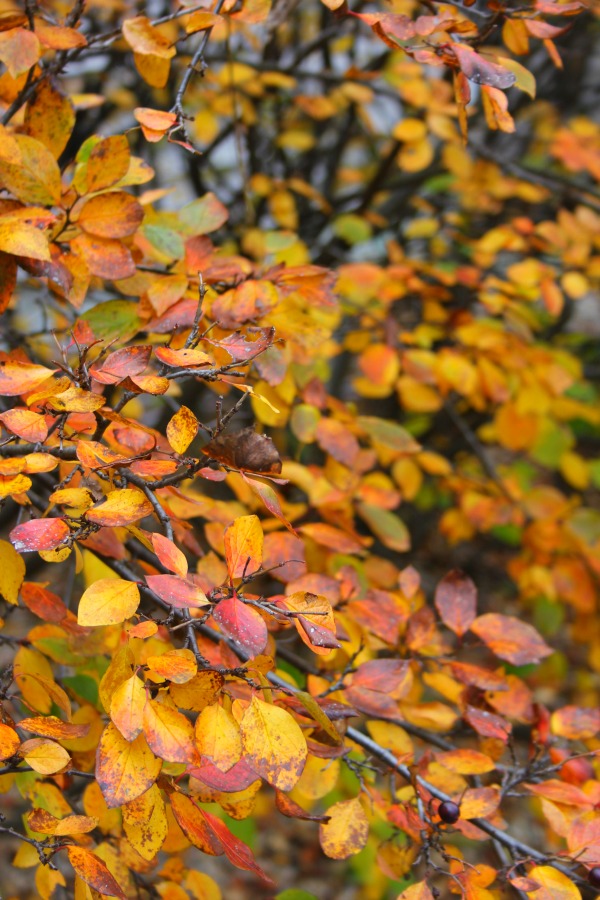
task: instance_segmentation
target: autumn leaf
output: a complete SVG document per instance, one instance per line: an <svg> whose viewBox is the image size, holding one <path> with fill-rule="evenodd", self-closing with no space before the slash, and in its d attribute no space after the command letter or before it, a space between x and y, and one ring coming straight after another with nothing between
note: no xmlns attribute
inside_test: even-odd
<svg viewBox="0 0 600 900"><path fill-rule="evenodd" d="M17 751L21 743L19 736L15 730L8 725L0 723L0 759L5 760L11 758Z"/></svg>
<svg viewBox="0 0 600 900"><path fill-rule="evenodd" d="M435 604L444 624L461 637L468 631L476 616L476 607L477 597L475 585L470 578L458 570L454 570L445 576L436 588L435 599Z"/></svg>
<svg viewBox="0 0 600 900"><path fill-rule="evenodd" d="M37 808L34 808L29 814L27 818L27 823L32 830L43 834L56 835L62 835L85 834L95 829L98 824L98 820L93 817L75 815L67 816L63 818L57 818L45 810Z"/></svg>
<svg viewBox="0 0 600 900"><path fill-rule="evenodd" d="M258 774L275 787L283 791L291 790L299 778L305 763L307 751L305 738L293 717L285 710L259 699L255 696L244 713L240 724L243 748L249 761Z"/></svg>
<svg viewBox="0 0 600 900"><path fill-rule="evenodd" d="M70 763L70 757L67 751L61 746L53 741L42 738L33 738L22 743L19 749L19 753L30 767L36 772L43 775L53 774L62 770Z"/></svg>
<svg viewBox="0 0 600 900"><path fill-rule="evenodd" d="M129 842L143 859L148 860L154 859L162 846L168 832L168 824L164 800L158 787L154 784L143 794L122 806L123 828Z"/></svg>
<svg viewBox="0 0 600 900"><path fill-rule="evenodd" d="M369 831L369 822L363 807L358 798L354 798L336 803L327 810L329 821L319 826L319 838L324 854L333 859L345 859L361 851L366 843Z"/></svg>
<svg viewBox="0 0 600 900"><path fill-rule="evenodd" d="M267 643L268 633L265 621L257 610L243 602L236 596L221 600L213 611L213 617L218 624L222 632L233 641L252 658L264 651Z"/></svg>
<svg viewBox="0 0 600 900"><path fill-rule="evenodd" d="M260 569L262 564L263 542L263 535L258 516L244 516L236 519L232 525L225 530L225 555L230 579L243 577Z"/></svg>
<svg viewBox="0 0 600 900"><path fill-rule="evenodd" d="M103 578L93 583L83 594L79 603L78 616L78 624L86 626L96 626L118 624L131 617L137 610L140 600L139 589L135 583L116 578Z"/></svg>
<svg viewBox="0 0 600 900"><path fill-rule="evenodd" d="M533 892L528 892L528 896L534 897L538 900L581 900L581 893L572 880L564 874L551 866L535 866L529 870L528 876L539 885Z"/></svg>
<svg viewBox="0 0 600 900"><path fill-rule="evenodd" d="M208 605L209 601L203 591L193 582L174 575L145 576L149 588L167 603L177 608L198 608Z"/></svg>
<svg viewBox="0 0 600 900"><path fill-rule="evenodd" d="M485 643L496 656L518 666L536 663L553 652L533 627L515 618L493 613L489 613L475 619L469 629Z"/></svg>
<svg viewBox="0 0 600 900"><path fill-rule="evenodd" d="M181 713L167 705L154 700L148 700L144 707L143 715L144 735L150 747L157 756L167 761L189 763L195 759L194 744L194 730L188 719Z"/></svg>
<svg viewBox="0 0 600 900"><path fill-rule="evenodd" d="M127 896L120 887L114 877L108 869L105 863L90 851L79 846L68 845L66 851L70 862L78 876L87 884L95 890L102 894L120 898L126 900Z"/></svg>
<svg viewBox="0 0 600 900"><path fill-rule="evenodd" d="M183 454L195 438L199 428L198 421L192 411L183 405L169 422L166 430L167 438L171 446L176 453Z"/></svg>
<svg viewBox="0 0 600 900"><path fill-rule="evenodd" d="M112 723L109 723L103 733L98 746L96 768L96 778L108 807L116 807L134 800L149 789L155 782L161 767L161 761L151 751L142 733L132 742L127 741Z"/></svg>
<svg viewBox="0 0 600 900"><path fill-rule="evenodd" d="M115 526L131 524L152 513L153 509L152 504L141 491L133 489L112 490L103 503L86 512L86 518L91 522L104 526Z"/></svg>
<svg viewBox="0 0 600 900"><path fill-rule="evenodd" d="M44 519L33 519L13 529L10 534L11 543L18 552L24 552L44 550L52 550L64 541L71 533L68 525L63 519L55 518L48 518Z"/></svg>
<svg viewBox="0 0 600 900"><path fill-rule="evenodd" d="M18 601L18 594L24 579L26 570L24 560L15 549L12 544L6 541L0 540L0 594L6 602L12 605L16 605Z"/></svg>
<svg viewBox="0 0 600 900"><path fill-rule="evenodd" d="M144 722L144 710L146 703L146 693L142 682L137 675L133 675L120 684L113 693L110 704L110 718L126 741L134 741L143 730Z"/></svg>
<svg viewBox="0 0 600 900"><path fill-rule="evenodd" d="M239 726L230 714L219 704L212 704L201 711L196 721L195 728L195 734L196 746L200 755L211 760L220 771L227 772L240 760L242 752L242 744Z"/></svg>

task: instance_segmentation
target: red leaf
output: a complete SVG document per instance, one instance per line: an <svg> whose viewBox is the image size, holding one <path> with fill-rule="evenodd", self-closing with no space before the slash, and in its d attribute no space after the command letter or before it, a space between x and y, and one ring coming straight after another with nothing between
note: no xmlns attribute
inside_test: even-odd
<svg viewBox="0 0 600 900"><path fill-rule="evenodd" d="M490 712L472 706L468 706L464 716L465 720L477 733L483 737L497 738L505 742L512 730L512 725L502 717Z"/></svg>
<svg viewBox="0 0 600 900"><path fill-rule="evenodd" d="M280 790L276 789L276 805L279 811L285 816L289 818L295 818L308 821L325 822L329 821L330 817L326 815L312 814L306 811L288 796Z"/></svg>
<svg viewBox="0 0 600 900"><path fill-rule="evenodd" d="M63 519L57 518L47 518L43 519L33 519L14 528L10 533L10 541L18 552L24 552L44 550L52 550L61 544L70 533L69 527Z"/></svg>
<svg viewBox="0 0 600 900"><path fill-rule="evenodd" d="M213 613L213 617L219 625L223 633L253 657L262 653L266 646L268 635L266 624L259 612L233 596L220 602Z"/></svg>
<svg viewBox="0 0 600 900"><path fill-rule="evenodd" d="M471 625L470 630L481 639L496 656L507 661L516 666L520 666L538 662L553 652L533 627L516 618L494 613L489 613L475 619Z"/></svg>
<svg viewBox="0 0 600 900"><path fill-rule="evenodd" d="M452 43L452 49L465 76L474 83L502 89L506 89L512 86L516 80L516 76L505 68L484 58L470 47L464 44Z"/></svg>
<svg viewBox="0 0 600 900"><path fill-rule="evenodd" d="M476 616L477 593L475 585L471 579L459 570L453 570L446 575L438 585L435 594L435 605L444 624L460 637L468 631Z"/></svg>
<svg viewBox="0 0 600 900"><path fill-rule="evenodd" d="M147 584L160 598L172 606L179 609L190 608L199 608L210 604L207 597L194 582L179 577L175 575L146 576Z"/></svg>
<svg viewBox="0 0 600 900"><path fill-rule="evenodd" d="M203 810L204 817L222 844L225 854L233 865L241 869L253 872L266 885L271 888L275 888L275 884L269 876L257 864L249 847L231 833L225 824L215 816Z"/></svg>

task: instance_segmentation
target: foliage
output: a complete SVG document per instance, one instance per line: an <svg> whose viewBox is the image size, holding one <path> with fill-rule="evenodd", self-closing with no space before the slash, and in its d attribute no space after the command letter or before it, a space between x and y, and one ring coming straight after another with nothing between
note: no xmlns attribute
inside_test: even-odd
<svg viewBox="0 0 600 900"><path fill-rule="evenodd" d="M600 575L600 488L597 322L580 325L599 289L600 135L587 85L598 40L597 17L583 0L443 3L258 0L144 4L27 2L5 5L0 16L0 304L4 322L0 370L0 445L2 646L0 780L13 869L34 869L37 896L204 898L227 896L342 896L428 900L448 892L473 900L515 896L578 898L592 890L600 864L598 579Z"/></svg>

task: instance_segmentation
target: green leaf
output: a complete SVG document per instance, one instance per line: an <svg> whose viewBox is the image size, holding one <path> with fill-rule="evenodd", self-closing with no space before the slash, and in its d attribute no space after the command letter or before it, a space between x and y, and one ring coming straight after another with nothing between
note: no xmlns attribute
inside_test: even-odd
<svg viewBox="0 0 600 900"><path fill-rule="evenodd" d="M84 321L88 323L96 338L105 341L111 341L118 337L121 341L127 341L137 333L141 325L138 315L138 308L137 303L131 301L117 300L112 300L100 304L96 306L82 317Z"/></svg>

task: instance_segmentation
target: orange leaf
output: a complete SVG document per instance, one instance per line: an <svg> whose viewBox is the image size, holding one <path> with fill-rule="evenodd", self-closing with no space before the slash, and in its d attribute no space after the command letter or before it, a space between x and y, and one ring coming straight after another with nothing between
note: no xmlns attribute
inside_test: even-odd
<svg viewBox="0 0 600 900"><path fill-rule="evenodd" d="M48 434L48 427L44 416L26 409L20 408L14 408L5 412L0 415L0 420L9 431L30 442L44 442Z"/></svg>
<svg viewBox="0 0 600 900"><path fill-rule="evenodd" d="M34 808L29 813L27 817L27 824L33 830L43 834L59 835L85 834L95 829L98 824L98 819L94 817L75 815L70 815L63 818L57 818L44 809Z"/></svg>
<svg viewBox="0 0 600 900"><path fill-rule="evenodd" d="M117 897L123 900L127 900L127 896L123 891L103 861L92 852L76 845L68 845L66 849L69 860L78 876L100 894Z"/></svg>
<svg viewBox="0 0 600 900"><path fill-rule="evenodd" d="M134 197L123 191L113 191L90 198L80 211L77 224L90 234L106 238L119 238L134 234L144 218L144 212L143 208Z"/></svg>
<svg viewBox="0 0 600 900"><path fill-rule="evenodd" d="M0 723L0 760L6 760L13 756L19 748L21 741L16 731L11 727L5 724Z"/></svg>
<svg viewBox="0 0 600 900"><path fill-rule="evenodd" d="M150 747L160 758L170 762L178 762L191 763L195 760L194 733L192 725L186 717L176 709L154 700L149 700L146 704L144 710L144 733Z"/></svg>
<svg viewBox="0 0 600 900"><path fill-rule="evenodd" d="M188 572L188 564L185 555L176 546L173 542L156 531L151 538L154 550L161 564L170 571L184 578L185 578Z"/></svg>
<svg viewBox="0 0 600 900"><path fill-rule="evenodd" d="M0 360L0 395L7 396L22 395L38 387L55 373L56 369L47 369L46 367L16 360ZM0 248L2 248L2 232L4 217L0 217ZM41 233L35 229L36 235Z"/></svg>
<svg viewBox="0 0 600 900"><path fill-rule="evenodd" d="M42 717L26 718L19 721L18 727L36 734L61 740L74 739L86 736L90 729L90 724L76 724L64 722L53 715Z"/></svg>
<svg viewBox="0 0 600 900"><path fill-rule="evenodd" d="M141 491L126 488L112 491L103 503L86 512L86 518L90 521L103 526L118 526L131 524L153 512L153 505Z"/></svg>
<svg viewBox="0 0 600 900"><path fill-rule="evenodd" d="M517 666L525 665L538 662L553 652L533 627L516 618L494 613L488 613L475 619L469 629L482 640L495 655Z"/></svg>
<svg viewBox="0 0 600 900"><path fill-rule="evenodd" d="M160 656L149 656L145 663L153 670L151 671L175 684L184 684L188 682L197 674L198 668L195 656L191 650L183 648L169 651Z"/></svg>

